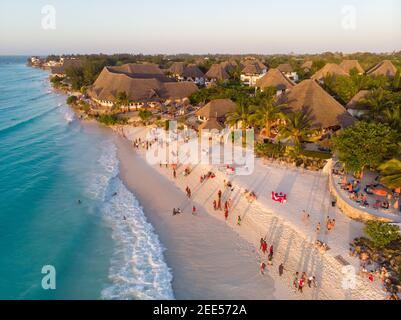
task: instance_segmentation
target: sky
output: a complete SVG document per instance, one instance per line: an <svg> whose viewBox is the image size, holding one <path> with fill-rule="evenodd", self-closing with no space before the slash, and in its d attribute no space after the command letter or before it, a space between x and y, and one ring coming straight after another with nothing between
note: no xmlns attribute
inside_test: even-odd
<svg viewBox="0 0 401 320"><path fill-rule="evenodd" d="M215 53L235 53L239 54L254 53L265 54L288 53L316 53L330 51L355 52L359 51L388 52L401 50L401 1L397 0L198 0L16 0L0 0L0 55L36 55L78 53L134 53L155 54L196 53L200 54Z"/></svg>

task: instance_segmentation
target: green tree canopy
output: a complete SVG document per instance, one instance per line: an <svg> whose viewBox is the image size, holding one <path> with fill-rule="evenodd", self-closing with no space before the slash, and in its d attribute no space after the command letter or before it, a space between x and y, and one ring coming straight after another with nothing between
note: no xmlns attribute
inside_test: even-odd
<svg viewBox="0 0 401 320"><path fill-rule="evenodd" d="M138 115L145 124L153 117L153 113L151 111L147 110L140 110Z"/></svg>
<svg viewBox="0 0 401 320"><path fill-rule="evenodd" d="M376 221L368 221L365 226L364 231L369 237L372 241L374 246L379 249L384 248L392 242L400 238L400 229L398 226Z"/></svg>
<svg viewBox="0 0 401 320"><path fill-rule="evenodd" d="M380 172L381 170L382 177L381 182L385 184L387 186L393 189L401 188L401 161L397 159L392 159L383 164L379 167Z"/></svg>
<svg viewBox="0 0 401 320"><path fill-rule="evenodd" d="M390 128L388 125L380 123L369 123L361 120L354 125L342 131L336 136L332 138L333 147L340 160L348 171L353 172L361 172L366 168L377 169L380 164L394 156L397 150L397 142L399 137L396 131Z"/></svg>

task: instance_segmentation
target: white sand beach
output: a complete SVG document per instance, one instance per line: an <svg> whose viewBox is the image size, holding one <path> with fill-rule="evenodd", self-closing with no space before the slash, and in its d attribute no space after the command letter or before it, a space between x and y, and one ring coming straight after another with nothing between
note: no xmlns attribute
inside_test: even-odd
<svg viewBox="0 0 401 320"><path fill-rule="evenodd" d="M338 256L354 267L358 274L359 260L348 255L349 243L356 237L362 235L363 224L350 219L331 206L331 198L327 189L328 177L322 173L305 172L276 165L266 165L260 160L256 160L255 171L250 175L230 178L216 166L204 165L192 166L192 173L186 177L182 174L183 166L177 169L177 179L173 178L171 169L149 165L144 158L144 150L135 150L127 140L117 137L121 177L128 188L134 192L143 206L146 214L166 248L165 255L173 274L173 288L177 299L384 299L385 295L378 279L373 284L357 275L355 288L348 290L343 289L343 266ZM317 288L305 288L303 293L295 292L292 286L294 275L297 271L317 278ZM259 266L262 261L267 262L267 255L262 254L259 248L260 238L265 238L268 245L274 245L273 266L268 266L264 275L260 275ZM217 197L218 189L223 191L223 201L232 199L233 205L226 222L223 211L214 211L212 203ZM131 140L140 137L145 138L146 128L125 127L124 136ZM288 202L282 205L271 200L271 191L283 192L288 195ZM336 228L327 235L324 230L326 216L336 219ZM313 244L317 238L329 244L330 250L324 253L316 249ZM244 188L255 192L258 198L253 204L249 203L243 195ZM211 170L217 177L200 184L199 177ZM301 220L301 210L305 210L312 216L307 224ZM224 189L224 182L227 178L233 182L234 190ZM183 214L172 217L172 211L176 206L184 210ZM277 272L280 262L284 264L285 270L281 278ZM188 199L185 194L186 185L192 190L192 200ZM318 222L323 225L321 233L317 235L315 229ZM237 215L242 217L242 226L237 226ZM197 206L196 216L191 215L192 206Z"/></svg>

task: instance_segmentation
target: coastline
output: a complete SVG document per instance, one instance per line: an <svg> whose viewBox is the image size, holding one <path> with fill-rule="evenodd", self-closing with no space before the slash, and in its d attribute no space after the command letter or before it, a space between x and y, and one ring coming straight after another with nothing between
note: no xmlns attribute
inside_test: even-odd
<svg viewBox="0 0 401 320"><path fill-rule="evenodd" d="M149 165L144 159L143 150L134 150L130 142L139 136L143 139L146 128L124 128L113 128L116 133L116 141L120 163L120 176L127 188L135 194L145 209L145 213L155 229L166 249L165 256L168 264L173 272L173 287L178 299L190 298L209 299L304 299L334 300L353 299L359 300L384 299L384 294L378 283L371 284L357 275L357 260L350 260L347 254L349 240L361 231L361 225L355 222L350 222L336 210L324 209L325 193L327 188L325 178L319 174L295 172L284 168L264 167L260 166L252 176L234 178L233 183L237 190L230 195L234 201L234 212L225 223L222 212L213 210L211 203L218 190L223 188L223 179L228 179L219 172L218 168L207 165L196 165L189 177L183 177L181 167L177 171L177 179L173 179L170 170L163 167ZM294 212L304 201L311 203L309 210L317 210L315 219L325 219L327 210L336 217L338 225L335 233L329 238L327 234L321 236L332 246L329 252L323 253L316 249L313 244L315 235L304 226L300 226L298 215L294 216ZM278 179L277 184L285 191L290 188L292 200L285 206L274 204L265 197L250 205L242 195L242 189L254 190L259 193L267 187L262 185L268 182L268 189L275 185L274 177ZM296 271L316 276L318 286L314 288L307 288L302 294L295 292L292 286L293 277ZM338 255L343 257L356 267L356 285L352 290L343 289L343 266L336 257ZM264 277L258 272L261 261L267 262L267 257L261 254L259 248L259 240L264 237L275 249L274 265L267 267ZM212 169L216 174L216 178L199 187L199 176ZM194 191L193 202L187 200L184 191L186 184ZM178 217L172 217L172 210L175 206L184 209L184 214ZM283 276L279 276L278 269L279 263L284 263L286 270ZM237 213L244 217L240 228L236 226ZM302 191L305 185L310 185L307 200ZM196 206L199 214L195 217L191 216L192 205ZM205 255L205 259L200 259L195 253ZM193 283L200 284L198 288L191 288ZM216 273L216 278L210 278L211 273ZM222 198L227 197L225 190ZM313 225L307 227L313 230Z"/></svg>
<svg viewBox="0 0 401 320"><path fill-rule="evenodd" d="M184 193L165 177L149 166L143 158L134 152L129 141L116 135L116 141L120 163L120 177L128 189L135 194L144 209L146 215L158 234L160 240L166 249L164 253L167 264L173 271L173 288L176 299L231 299L235 300L248 299L293 299L297 297L287 293L284 288L278 288L272 278L266 274L262 276L258 270L259 263L257 251L254 246L225 225L225 223L211 216L200 205L196 217L191 214L192 203L187 200ZM183 209L183 214L176 216L172 216L172 209L179 206Z"/></svg>
<svg viewBox="0 0 401 320"><path fill-rule="evenodd" d="M142 151L137 152L132 147L131 141L138 137L144 137L147 127L131 128L116 126L103 126L114 131L120 168L119 176L128 190L137 198L165 249L164 256L167 264L173 274L173 287L175 298L209 300L227 299L238 300L242 299L281 300L309 299L332 300L355 299L384 299L384 293L377 284L373 286L357 276L357 287L351 290L343 290L342 285L343 274L341 265L333 254L345 248L335 247L329 254L322 254L311 245L313 237L295 223L293 215L282 215L280 206L268 204L264 201L249 205L238 193L234 199L237 212L251 217L238 230L233 216L226 223L220 213L212 212L210 203L213 199L213 194L207 191L200 192L199 197L195 197L195 202L188 201L183 191L186 184L195 189L199 182L198 176L210 170L216 172L220 186L214 186L214 192L221 188L225 177L216 171L217 167L201 165L196 166L198 171L185 181L172 179L170 171L163 168L153 167L146 162ZM292 283L295 271L312 273L316 276L319 286L302 294L295 292ZM262 236L275 245L275 261L273 267L268 267L264 275L260 274L259 266L262 261L266 262L266 258L261 255L258 242ZM260 189L262 181L266 183L269 173L264 174L259 184L255 181L258 177L233 178L235 185L251 190ZM346 237L337 234L333 243L336 247L338 240L343 247L353 239L359 228L351 221ZM320 187L314 183L320 184L321 177L315 177L304 183L310 183L311 191ZM289 267L283 277L279 276L277 267L282 262ZM177 217L172 217L172 210L175 206L184 209L184 214ZM314 199L313 202L325 211L323 203L326 199ZM197 217L191 216L192 204L197 206ZM279 184L286 188L288 183L283 175ZM89 123L96 121L90 118L80 120ZM320 219L324 219L326 213L320 212ZM279 171L286 171L286 168L273 168ZM125 130L132 130L127 138ZM307 202L312 202L309 194ZM354 260L351 265L357 266ZM76 113L76 109L70 106Z"/></svg>

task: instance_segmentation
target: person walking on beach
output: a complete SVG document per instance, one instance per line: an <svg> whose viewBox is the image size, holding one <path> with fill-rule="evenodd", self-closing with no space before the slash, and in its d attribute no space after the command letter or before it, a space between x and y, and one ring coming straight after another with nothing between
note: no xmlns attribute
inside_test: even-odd
<svg viewBox="0 0 401 320"><path fill-rule="evenodd" d="M228 219L229 212L228 209L225 209L224 215L225 217L226 222Z"/></svg>
<svg viewBox="0 0 401 320"><path fill-rule="evenodd" d="M216 212L217 209L217 202L215 199L213 202L213 207Z"/></svg>
<svg viewBox="0 0 401 320"><path fill-rule="evenodd" d="M263 261L260 265L260 271L263 276L266 268L266 265Z"/></svg>
<svg viewBox="0 0 401 320"><path fill-rule="evenodd" d="M197 210L195 206L193 206L192 211L192 215L196 215Z"/></svg>
<svg viewBox="0 0 401 320"><path fill-rule="evenodd" d="M283 274L285 269L283 263L281 263L278 268L280 278L281 277L282 277Z"/></svg>
<svg viewBox="0 0 401 320"><path fill-rule="evenodd" d="M238 216L237 223L238 226L241 226L241 223L242 221L240 216Z"/></svg>
<svg viewBox="0 0 401 320"><path fill-rule="evenodd" d="M267 244L265 240L263 239L261 239L261 244L260 249L261 249L263 254L266 254L267 250Z"/></svg>
<svg viewBox="0 0 401 320"><path fill-rule="evenodd" d="M319 222L316 227L316 232L318 236L320 234L321 226L320 222Z"/></svg>
<svg viewBox="0 0 401 320"><path fill-rule="evenodd" d="M270 255L272 259L273 257L274 251L273 246L274 245L271 245L269 251L269 257Z"/></svg>
<svg viewBox="0 0 401 320"><path fill-rule="evenodd" d="M301 293L303 293L303 288L305 284L305 281L303 277L301 277L300 281L299 279L298 287L298 291Z"/></svg>
<svg viewBox="0 0 401 320"><path fill-rule="evenodd" d="M186 190L187 190L187 196L190 200L191 196L191 190L188 186Z"/></svg>
<svg viewBox="0 0 401 320"><path fill-rule="evenodd" d="M173 176L175 180L176 178L176 170L174 168L173 172Z"/></svg>
<svg viewBox="0 0 401 320"><path fill-rule="evenodd" d="M315 276L310 276L308 279L308 287L311 288L312 288L312 285L315 289L317 287L316 278Z"/></svg>
<svg viewBox="0 0 401 320"><path fill-rule="evenodd" d="M294 276L293 285L295 291L297 291L298 288L299 272L296 272Z"/></svg>

